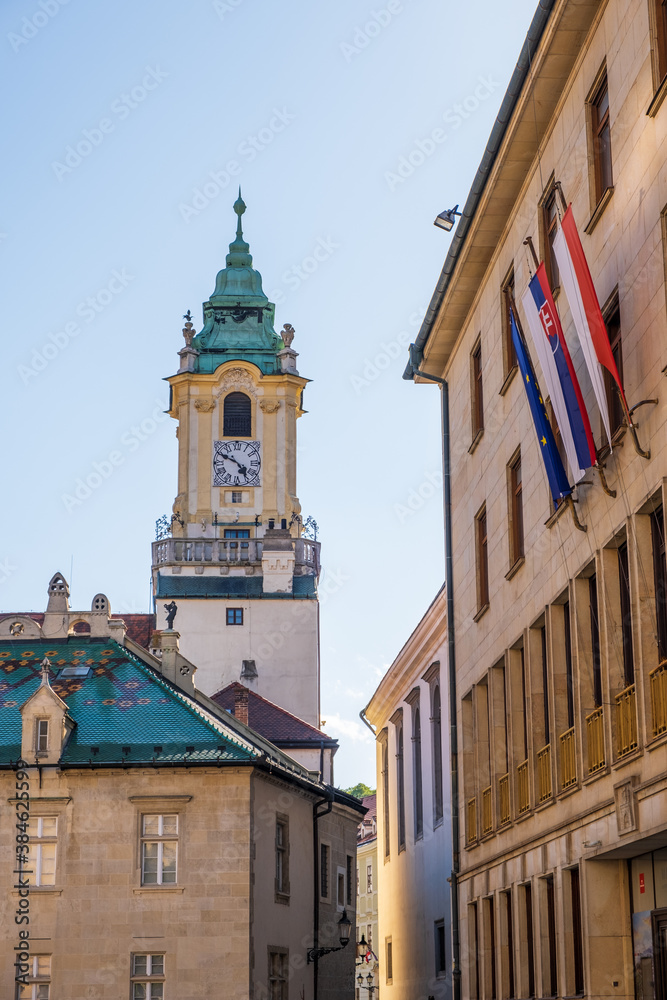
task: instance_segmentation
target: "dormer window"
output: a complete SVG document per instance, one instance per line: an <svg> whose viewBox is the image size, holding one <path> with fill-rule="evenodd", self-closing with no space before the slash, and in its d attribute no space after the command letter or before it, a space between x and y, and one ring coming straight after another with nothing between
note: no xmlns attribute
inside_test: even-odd
<svg viewBox="0 0 667 1000"><path fill-rule="evenodd" d="M49 722L47 719L38 719L36 722L36 749L37 753L44 753L48 752Z"/></svg>

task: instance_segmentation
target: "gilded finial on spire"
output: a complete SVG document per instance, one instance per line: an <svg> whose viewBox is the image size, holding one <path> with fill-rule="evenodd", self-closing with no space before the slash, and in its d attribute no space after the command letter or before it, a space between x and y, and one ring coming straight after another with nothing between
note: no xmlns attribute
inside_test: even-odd
<svg viewBox="0 0 667 1000"><path fill-rule="evenodd" d="M239 187L239 191L237 199L233 206L233 208L238 217L237 230L237 239L242 239L243 237L241 216L246 212L246 206L242 198L240 184Z"/></svg>
<svg viewBox="0 0 667 1000"><path fill-rule="evenodd" d="M242 220L242 216L246 210L246 206L241 195L241 189L239 185L239 195L233 206L234 211L238 217L236 236L234 242L229 245L229 253L226 258L226 263L227 267L252 267L252 258L249 252L249 244L243 239Z"/></svg>

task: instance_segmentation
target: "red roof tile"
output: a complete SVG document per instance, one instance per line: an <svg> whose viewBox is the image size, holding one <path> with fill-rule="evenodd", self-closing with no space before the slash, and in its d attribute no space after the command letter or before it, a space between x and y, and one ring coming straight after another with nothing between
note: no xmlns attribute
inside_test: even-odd
<svg viewBox="0 0 667 1000"><path fill-rule="evenodd" d="M252 691L247 688L248 692L248 725L278 747L284 747L297 744L311 744L318 748L322 742L326 746L337 746L337 742L326 734ZM238 682L234 682L212 696L216 703L233 714L235 702L235 692L245 687Z"/></svg>
<svg viewBox="0 0 667 1000"><path fill-rule="evenodd" d="M125 622L127 636L139 645L148 650L149 648L150 639L155 628L155 615L150 613L137 613L135 614L112 614L111 619L121 619Z"/></svg>

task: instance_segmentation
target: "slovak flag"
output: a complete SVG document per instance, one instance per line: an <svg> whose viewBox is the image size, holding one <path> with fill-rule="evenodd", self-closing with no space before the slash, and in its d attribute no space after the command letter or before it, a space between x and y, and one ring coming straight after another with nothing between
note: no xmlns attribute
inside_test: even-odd
<svg viewBox="0 0 667 1000"><path fill-rule="evenodd" d="M603 366L608 370L618 387L627 418L631 421L626 399L612 352L606 328L570 204L563 218L561 226L555 237L553 247L563 285L572 313L573 319L609 443L611 448L611 435L607 400L602 371Z"/></svg>
<svg viewBox="0 0 667 1000"><path fill-rule="evenodd" d="M545 266L542 261L530 282L522 301L528 323L561 434L569 465L575 482L583 478L586 469L596 464L596 451L588 415L549 286Z"/></svg>

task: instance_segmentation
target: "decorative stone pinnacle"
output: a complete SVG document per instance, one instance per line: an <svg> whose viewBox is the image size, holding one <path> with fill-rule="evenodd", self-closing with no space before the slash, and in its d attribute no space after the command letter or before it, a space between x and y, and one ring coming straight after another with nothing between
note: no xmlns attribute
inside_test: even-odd
<svg viewBox="0 0 667 1000"><path fill-rule="evenodd" d="M285 323L282 330L280 335L286 348L290 348L295 335L295 331L293 326L289 323Z"/></svg>
<svg viewBox="0 0 667 1000"><path fill-rule="evenodd" d="M49 670L52 664L46 656L41 662L40 667L41 665L42 684L49 684Z"/></svg>
<svg viewBox="0 0 667 1000"><path fill-rule="evenodd" d="M194 327L192 321L192 315L189 309L183 318L187 321L182 331L187 347L190 348L195 334Z"/></svg>

